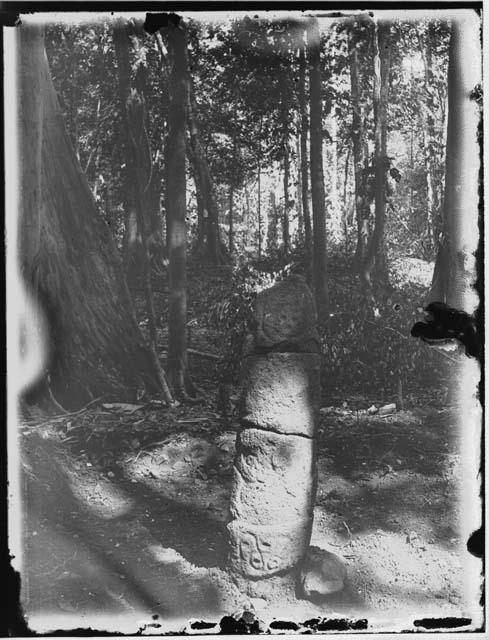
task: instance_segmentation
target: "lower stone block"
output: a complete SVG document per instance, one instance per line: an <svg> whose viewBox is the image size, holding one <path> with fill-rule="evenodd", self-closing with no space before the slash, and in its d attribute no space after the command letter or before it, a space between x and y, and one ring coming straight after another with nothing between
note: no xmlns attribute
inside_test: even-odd
<svg viewBox="0 0 489 640"><path fill-rule="evenodd" d="M230 538L230 554L229 563L230 569L240 575L252 578L261 578L273 575L283 571L288 570L297 565L306 552L308 547L311 533L311 521L299 521L268 526L254 526L240 520L235 520L227 525Z"/></svg>
<svg viewBox="0 0 489 640"><path fill-rule="evenodd" d="M242 430L237 437L234 477L230 499L230 510L233 518L243 520L254 525L269 525L308 518L312 518L313 500L315 485L314 455L313 450L314 444L311 439L292 435L286 435L251 428Z"/></svg>

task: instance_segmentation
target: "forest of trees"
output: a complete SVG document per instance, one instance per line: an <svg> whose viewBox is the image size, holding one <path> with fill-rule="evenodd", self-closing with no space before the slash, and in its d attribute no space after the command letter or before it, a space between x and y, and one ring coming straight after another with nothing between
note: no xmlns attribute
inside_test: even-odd
<svg viewBox="0 0 489 640"><path fill-rule="evenodd" d="M355 363L349 378L370 376L380 361L382 372L373 377L387 389L401 390L404 378L434 367L430 359L420 357L418 344L407 339L409 326L428 292L400 289L392 265L406 258L432 265L438 255L431 298L464 307L460 299L450 293L465 267L457 259L457 234L463 224L464 195L455 184L477 142L465 139L461 120L472 70L461 68L456 54L472 34L444 19L387 21L365 15L344 19L246 17L212 22L155 14L142 19L108 18L89 24L58 23L23 29L20 44L23 167L22 180L21 260L24 278L48 317L51 335L47 377L33 395L56 397L61 405L78 407L103 394L143 390L160 394L169 403L199 396L189 368L188 339L191 321L188 273L221 274L222 288L209 294L206 320L217 325L227 346L225 374L235 370L247 312L255 292L266 282L288 272L303 274L313 289L320 317L326 369L347 384L346 362ZM154 304L157 291L168 292L162 307ZM395 375L399 359L405 364L404 373ZM165 334L166 364L160 356Z"/></svg>
<svg viewBox="0 0 489 640"><path fill-rule="evenodd" d="M478 13L470 11L388 12L374 10L346 16L291 13L99 14L82 21L76 13L39 20L27 15L10 39L15 55L16 111L9 121L18 131L18 269L24 285L12 307L20 307L20 361L25 372L38 352L43 355L41 376L23 387L8 444L19 469L9 464L9 502L23 506L11 520L12 567L22 573L19 600L27 619L19 634L88 628L116 632L131 621L130 633L165 632L173 617L192 619L204 633L265 632L267 615L277 628L307 633L335 628L318 622L336 614L355 631L378 624L417 631L420 618L477 625L481 566L467 539L483 538L477 448L483 388L474 356L482 354L477 332L476 250L482 258L477 225L481 191L482 94Z"/></svg>

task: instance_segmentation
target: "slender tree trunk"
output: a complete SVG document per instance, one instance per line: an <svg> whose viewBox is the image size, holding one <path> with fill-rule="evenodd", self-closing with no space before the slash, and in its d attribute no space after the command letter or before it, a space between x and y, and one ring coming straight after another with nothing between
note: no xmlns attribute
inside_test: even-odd
<svg viewBox="0 0 489 640"><path fill-rule="evenodd" d="M129 71L126 66L129 62L130 39L125 21L119 19L114 29L114 39L118 64L119 86L123 120L126 137L124 145L126 152L126 178L129 182L127 188L132 188L141 246L140 262L143 279L150 340L152 348L156 354L158 350L157 330L151 279L151 262L148 238L151 225L151 218L157 215L156 211L150 211L151 202L148 196L148 188L153 179L153 162L147 132L147 122L144 92L146 86L145 69L140 65L136 74L137 86L132 86ZM160 234L160 246L163 239ZM128 93L122 95L123 90Z"/></svg>
<svg viewBox="0 0 489 640"><path fill-rule="evenodd" d="M330 221L328 239L335 244L340 244L342 230L341 227L341 208L339 199L338 180L338 155L337 132L337 123L334 105L332 105L329 115L327 123L331 139L326 155L328 167L329 181L327 200L329 204L328 208L328 216Z"/></svg>
<svg viewBox="0 0 489 640"><path fill-rule="evenodd" d="M250 230L250 210L249 191L246 182L244 187L245 193L245 204L243 216L244 236L244 244L246 250L250 239L249 228Z"/></svg>
<svg viewBox="0 0 489 640"><path fill-rule="evenodd" d="M432 40L434 36L432 23L429 23L426 35L425 83L426 101L426 126L424 127L426 139L424 147L425 151L426 198L426 216L427 232L429 249L433 250L436 245L434 230L434 221L436 216L435 209L435 198L433 185L434 159L435 128L433 90L432 85L434 81L433 72Z"/></svg>
<svg viewBox="0 0 489 640"><path fill-rule="evenodd" d="M205 246L206 232L205 208L201 192L198 188L196 181L195 183L196 192L197 208L198 222L197 241L197 245L200 250Z"/></svg>
<svg viewBox="0 0 489 640"><path fill-rule="evenodd" d="M25 133L21 131L22 153L21 191L23 195L20 234L21 262L24 266L24 277L28 283L38 282L38 300L46 313L49 326L48 341L50 356L47 366L51 388L63 405L75 408L81 406L95 396L127 398L143 384L151 391L162 391L168 401L171 396L156 367L137 325L132 305L111 231L100 215L63 123L61 112L49 72L39 27L21 26L19 30L20 102L21 123L39 122L42 112L42 133L30 126L28 133L30 149L27 155ZM43 143L39 162L39 142ZM31 207L37 197L37 207Z"/></svg>
<svg viewBox="0 0 489 640"><path fill-rule="evenodd" d="M326 231L326 219L323 162L322 150L323 146L321 80L320 43L319 25L317 19L313 19L308 22L309 70L310 88L310 155L313 222L313 286L319 318L324 321L327 317L328 307L327 266Z"/></svg>
<svg viewBox="0 0 489 640"><path fill-rule="evenodd" d="M290 251L289 211L289 175L290 171L289 162L289 133L288 129L289 111L289 102L285 78L282 74L281 81L281 98L282 138L283 166L283 200L282 223L282 230L283 252L286 257Z"/></svg>
<svg viewBox="0 0 489 640"><path fill-rule="evenodd" d="M270 192L269 207L268 223L267 236L267 252L269 256L273 256L274 253L277 249L278 221L276 197L275 193L272 189Z"/></svg>
<svg viewBox="0 0 489 640"><path fill-rule="evenodd" d="M257 171L258 191L257 195L258 199L257 207L258 227L258 259L261 260L262 254L262 228L261 205L261 144L261 140L259 137L258 146L258 164ZM260 119L260 136L261 134L261 117Z"/></svg>
<svg viewBox="0 0 489 640"><path fill-rule="evenodd" d="M283 183L284 199L283 210L282 225L283 247L283 251L285 256L289 255L290 249L289 213L289 205L290 201L289 196L289 156L288 143L286 141L284 151L284 162Z"/></svg>
<svg viewBox="0 0 489 640"><path fill-rule="evenodd" d="M301 167L302 162L300 140L300 121L299 124L296 140L297 172L296 192L295 196L297 204L298 224L298 232L297 237L299 245L303 247L304 241L304 221L302 199L302 180L300 167Z"/></svg>
<svg viewBox="0 0 489 640"><path fill-rule="evenodd" d="M351 152L351 148L349 145L345 161L344 177L343 192L343 204L342 211L343 209L342 220L343 232L345 243L345 253L347 257L349 254L348 229L349 216L348 213L349 212L348 199L348 187L349 173Z"/></svg>
<svg viewBox="0 0 489 640"><path fill-rule="evenodd" d="M188 115L188 121L190 136L190 144L193 152L191 158L195 165L195 170L199 177L198 182L202 191L202 197L204 204L206 214L207 226L206 239L207 237L207 255L212 264L218 265L226 263L228 260L224 246L221 241L219 230L219 218L216 198L205 151L201 143L196 104L192 81L190 81L187 99Z"/></svg>
<svg viewBox="0 0 489 640"><path fill-rule="evenodd" d="M477 103L470 98L472 90L480 82L481 74L478 46L478 30L467 16L453 20L450 41L448 75L448 129L446 153L445 188L443 211L443 228L430 293L426 302L441 301L452 307L472 313L474 306L474 293L472 287L474 270L472 253L475 249L474 231L477 227L480 156L477 139L477 127L480 117Z"/></svg>
<svg viewBox="0 0 489 640"><path fill-rule="evenodd" d="M166 157L166 191L167 237L169 257L168 350L168 376L174 393L180 398L186 399L189 393L194 393L188 374L187 349L187 285L186 262L186 135L189 78L186 36L184 24L180 20L176 23L170 22L167 30L169 54L171 62L170 81L170 101L168 117L168 133L165 147Z"/></svg>
<svg viewBox="0 0 489 640"><path fill-rule="evenodd" d="M114 27L113 36L117 65L118 92L120 117L119 145L125 162L123 172L124 230L123 247L123 256L126 274L128 282L132 282L140 271L141 263L141 241L140 230L138 226L138 218L136 198L134 183L136 168L127 133L127 126L126 103L131 91L131 70L129 54L130 41L127 32L127 28L124 20L119 19Z"/></svg>
<svg viewBox="0 0 489 640"><path fill-rule="evenodd" d="M197 218L198 222L197 233L197 247L198 251L204 251L207 234L207 224L205 204L202 194L203 194L203 189L200 180L200 176L197 170L197 165L192 147L189 140L187 140L186 147L186 151L189 161L194 182L197 206Z"/></svg>
<svg viewBox="0 0 489 640"><path fill-rule="evenodd" d="M370 293L372 288L372 272L375 266L377 281L383 285L388 286L385 239L384 235L386 202L387 160L387 111L390 67L390 24L376 24L374 39L374 98L375 142L375 227L367 251L361 275L366 292Z"/></svg>
<svg viewBox="0 0 489 640"><path fill-rule="evenodd" d="M228 241L229 239L229 250L230 254L234 253L234 214L233 210L234 206L234 183L232 179L229 189L229 236Z"/></svg>
<svg viewBox="0 0 489 640"><path fill-rule="evenodd" d="M368 222L370 214L370 208L367 193L368 155L365 151L365 116L362 106L362 100L360 68L358 56L358 51L354 38L354 33L350 32L349 37L351 94L352 120L353 159L355 182L355 203L357 226L357 242L355 256L355 263L359 269L365 259L368 242Z"/></svg>
<svg viewBox="0 0 489 640"><path fill-rule="evenodd" d="M234 196L236 176L237 146L237 127L236 123L237 117L236 104L237 96L236 92L232 92L235 98L235 107L233 111L234 118L232 152L232 161L229 196L229 252L231 255L234 251Z"/></svg>
<svg viewBox="0 0 489 640"><path fill-rule="evenodd" d="M307 144L308 126L306 92L306 46L304 38L299 50L299 105L301 121L300 126L300 152L301 196L304 224L305 249L306 267L306 277L309 284L312 284L312 257L313 253L311 216L309 206L309 178Z"/></svg>

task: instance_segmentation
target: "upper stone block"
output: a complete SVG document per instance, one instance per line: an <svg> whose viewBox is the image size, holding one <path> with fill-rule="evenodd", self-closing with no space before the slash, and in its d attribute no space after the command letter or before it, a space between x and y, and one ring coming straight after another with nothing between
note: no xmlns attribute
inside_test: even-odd
<svg viewBox="0 0 489 640"><path fill-rule="evenodd" d="M254 321L254 327L248 347L248 353L267 350L278 351L286 351L319 352L319 340L317 330L317 314L312 294L303 277L296 275L292 275L270 288L258 294L255 304Z"/></svg>

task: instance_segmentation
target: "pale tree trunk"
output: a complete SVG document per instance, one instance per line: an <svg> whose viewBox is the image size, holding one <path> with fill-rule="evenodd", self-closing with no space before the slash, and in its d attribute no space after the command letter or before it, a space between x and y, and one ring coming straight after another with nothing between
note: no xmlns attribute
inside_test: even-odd
<svg viewBox="0 0 489 640"><path fill-rule="evenodd" d="M243 218L244 236L243 240L245 249L247 249L249 244L250 239L250 235L249 231L250 227L250 205L248 185L246 183L244 187L245 195L245 205L243 211Z"/></svg>
<svg viewBox="0 0 489 640"><path fill-rule="evenodd" d="M445 174L445 189L443 211L443 230L434 271L432 286L427 302L443 302L452 307L472 313L475 306L475 293L471 287L474 276L474 258L472 254L477 244L478 188L480 157L477 136L477 127L479 119L478 104L469 96L481 78L480 54L477 48L479 33L467 16L453 21L449 53L448 80L448 127Z"/></svg>
<svg viewBox="0 0 489 640"><path fill-rule="evenodd" d="M313 284L315 297L319 318L325 321L328 311L327 260L326 233L326 219L323 162L323 144L321 82L320 39L319 27L317 19L313 19L308 22L309 71L310 87L310 158L313 225Z"/></svg>
<svg viewBox="0 0 489 640"><path fill-rule="evenodd" d="M306 92L306 46L303 33L303 39L299 51L299 92L300 128L300 154L301 196L304 224L306 275L308 283L312 284L312 257L313 253L312 240L312 230L311 217L309 205L309 175L307 145L308 127Z"/></svg>
<svg viewBox="0 0 489 640"><path fill-rule="evenodd" d="M284 162L283 183L284 199L282 221L283 251L285 256L289 255L290 249L289 213L290 200L289 197L289 159L288 140L285 144L284 153Z"/></svg>
<svg viewBox="0 0 489 640"><path fill-rule="evenodd" d="M168 119L168 133L165 147L166 157L166 190L167 240L169 256L168 351L168 376L174 393L181 399L187 399L188 394L194 395L195 391L188 372L187 345L187 284L186 261L186 133L189 79L186 36L184 24L180 19L177 23L170 21L167 29L169 53L171 62L170 81L170 101Z"/></svg>
<svg viewBox="0 0 489 640"><path fill-rule="evenodd" d="M361 274L361 278L367 294L371 295L372 283L372 273L375 267L376 279L380 285L388 286L387 262L384 230L385 226L387 173L387 113L390 65L390 25L387 23L375 25L374 44L374 93L373 97L375 128L375 226L370 240Z"/></svg>
<svg viewBox="0 0 489 640"><path fill-rule="evenodd" d="M351 97L352 113L352 127L353 159L355 182L355 203L357 227L357 240L355 256L355 263L359 269L365 258L368 242L368 222L370 214L370 208L367 196L368 153L366 153L365 136L365 116L362 105L362 100L360 66L358 56L358 50L354 38L354 33L350 32L349 37Z"/></svg>
<svg viewBox="0 0 489 640"><path fill-rule="evenodd" d="M229 235L228 242L229 252L232 256L234 252L234 198L236 175L236 166L238 145L237 134L237 128L236 123L233 128L232 159L231 175L229 189ZM237 115L235 106L234 111L234 124L236 121ZM236 93L234 92L235 98L236 100Z"/></svg>
<svg viewBox="0 0 489 640"><path fill-rule="evenodd" d="M345 242L345 252L346 256L349 256L348 226L349 222L349 212L350 208L348 200L348 187L350 167L351 147L348 146L347 154L345 160L344 174L342 206L342 222L343 234Z"/></svg>
<svg viewBox="0 0 489 640"><path fill-rule="evenodd" d="M21 123L29 123L29 129L21 129L22 153L21 191L23 195L20 234L21 262L26 283L37 283L38 302L46 314L49 326L48 345L50 357L46 368L51 389L61 403L70 407L79 407L95 396L131 398L143 383L151 391L163 392L165 399L171 401L171 395L138 328L116 247L110 230L99 214L91 192L63 123L61 112L50 76L41 33L38 27L23 26L19 28L20 94ZM38 129L42 113L42 132Z"/></svg>
<svg viewBox="0 0 489 640"><path fill-rule="evenodd" d="M337 182L338 178L338 155L337 132L337 124L334 104L332 106L327 123L331 139L330 146L327 155L328 159L329 187L329 192L327 198L329 205L329 211L330 229L328 236L334 244L339 244L342 234L341 215L338 186Z"/></svg>
<svg viewBox="0 0 489 640"><path fill-rule="evenodd" d="M300 121L299 124L296 140L297 172L296 193L295 197L297 204L298 225L297 236L299 245L302 246L304 242L304 221L302 199L302 178L300 169L302 162L300 140Z"/></svg>
<svg viewBox="0 0 489 640"><path fill-rule="evenodd" d="M283 201L282 224L282 230L283 252L286 257L290 251L289 213L289 175L290 171L289 162L289 135L288 130L289 108L289 102L287 94L287 88L283 76L281 81L282 123L283 130L282 135L283 159Z"/></svg>
<svg viewBox="0 0 489 640"><path fill-rule="evenodd" d="M229 188L229 230L228 243L229 253L232 254L234 253L234 185L232 181Z"/></svg>
<svg viewBox="0 0 489 640"><path fill-rule="evenodd" d="M275 192L270 190L269 207L268 221L267 238L267 251L269 256L273 256L273 255L277 248L277 235L278 220L276 198Z"/></svg>
<svg viewBox="0 0 489 640"><path fill-rule="evenodd" d="M258 259L260 260L262 256L262 226L261 203L261 160L262 162L261 153L261 141L259 137L258 144L258 156L257 179L257 183L258 191L257 195L258 199L257 207L258 229ZM260 131L259 135L261 135L261 116L260 119Z"/></svg>
<svg viewBox="0 0 489 640"><path fill-rule="evenodd" d="M432 46L432 39L434 35L433 23L429 23L426 35L425 83L426 100L425 139L425 164L426 186L426 198L427 232L429 247L430 251L436 247L435 230L434 232L436 212L435 205L435 194L433 186L434 178L434 168L435 160L434 147L436 134L435 133L434 102L433 96L435 91L433 86L434 82Z"/></svg>
<svg viewBox="0 0 489 640"><path fill-rule="evenodd" d="M206 226L207 226L205 205L202 194L203 190L200 181L199 173L196 168L196 164L194 154L189 140L187 140L186 147L186 151L189 162L194 182L197 207L197 248L198 252L203 252L205 248L206 235L207 233Z"/></svg>

